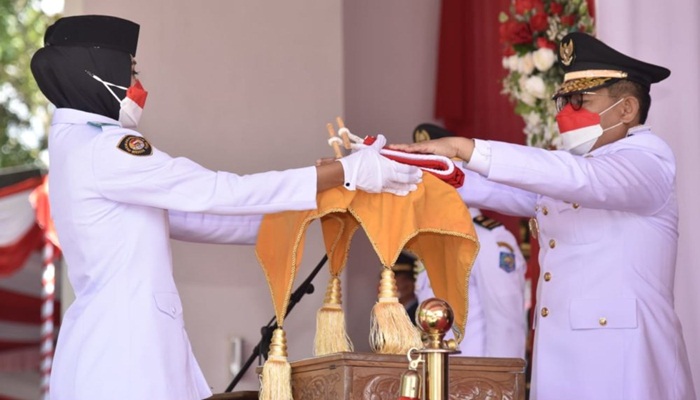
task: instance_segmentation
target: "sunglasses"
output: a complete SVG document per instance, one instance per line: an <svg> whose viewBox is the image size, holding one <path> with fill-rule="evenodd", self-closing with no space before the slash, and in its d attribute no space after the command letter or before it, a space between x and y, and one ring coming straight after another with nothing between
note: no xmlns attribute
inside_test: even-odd
<svg viewBox="0 0 700 400"><path fill-rule="evenodd" d="M603 94L594 92L579 92L571 94L561 96L556 99L556 109L559 113L567 104L571 104L572 108L576 111L580 110L582 106L583 100L583 95L596 95L603 96L614 97L607 94Z"/></svg>

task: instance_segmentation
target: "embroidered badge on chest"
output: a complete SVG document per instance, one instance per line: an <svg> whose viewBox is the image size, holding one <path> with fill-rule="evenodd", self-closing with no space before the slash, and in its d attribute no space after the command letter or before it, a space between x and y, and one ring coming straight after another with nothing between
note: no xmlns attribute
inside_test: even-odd
<svg viewBox="0 0 700 400"><path fill-rule="evenodd" d="M515 255L513 247L509 243L499 241L497 244L500 250L499 259L499 267L508 273L515 271Z"/></svg>
<svg viewBox="0 0 700 400"><path fill-rule="evenodd" d="M515 271L515 257L513 253L504 251L500 251L500 258L499 267L508 273Z"/></svg>
<svg viewBox="0 0 700 400"><path fill-rule="evenodd" d="M127 135L120 141L117 147L121 150L127 153L138 156L146 156L152 154L152 148L145 138L137 136L131 135Z"/></svg>

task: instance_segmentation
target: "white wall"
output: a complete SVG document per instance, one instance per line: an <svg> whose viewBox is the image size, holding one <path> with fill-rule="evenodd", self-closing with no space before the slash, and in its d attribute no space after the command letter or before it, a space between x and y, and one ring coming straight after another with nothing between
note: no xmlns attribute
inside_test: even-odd
<svg viewBox="0 0 700 400"><path fill-rule="evenodd" d="M699 176L700 126L700 78L697 73L700 62L700 27L697 22L700 17L700 3L696 0L673 0L662 2L654 0L619 0L615 1L599 1L597 5L598 20L597 24L599 37L615 48L643 60L665 66L672 71L670 78L652 88L652 106L647 123L672 146L677 159L677 185L680 213L680 236L676 275L675 304L684 329L684 334L689 353L696 391L700 395L700 316L697 311L700 300L700 294L697 289L700 280L698 234L700 223L700 180Z"/></svg>

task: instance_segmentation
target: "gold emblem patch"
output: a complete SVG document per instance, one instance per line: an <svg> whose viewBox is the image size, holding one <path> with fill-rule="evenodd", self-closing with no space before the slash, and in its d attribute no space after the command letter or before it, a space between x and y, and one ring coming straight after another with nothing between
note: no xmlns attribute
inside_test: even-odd
<svg viewBox="0 0 700 400"><path fill-rule="evenodd" d="M574 47L573 40L571 39L566 43L561 42L559 52L561 62L566 66L570 66L574 59Z"/></svg>
<svg viewBox="0 0 700 400"><path fill-rule="evenodd" d="M427 132L426 130L419 130L414 133L414 142L417 143L426 141L430 140L430 136Z"/></svg>
<svg viewBox="0 0 700 400"><path fill-rule="evenodd" d="M145 138L137 136L131 135L126 135L120 142L117 147L121 150L130 154L138 156L146 156L152 154L152 148Z"/></svg>

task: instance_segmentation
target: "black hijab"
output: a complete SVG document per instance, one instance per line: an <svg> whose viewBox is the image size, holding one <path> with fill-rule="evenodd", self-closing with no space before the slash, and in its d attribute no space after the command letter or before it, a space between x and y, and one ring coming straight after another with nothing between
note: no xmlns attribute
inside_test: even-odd
<svg viewBox="0 0 700 400"><path fill-rule="evenodd" d="M102 115L114 119L118 119L119 115L120 104L102 83L91 77L86 71L93 73L105 81L125 87L129 87L131 80L131 56L123 52L104 48L71 46L48 46L37 51L31 60L31 70L40 89L50 102L58 108L69 108ZM126 92L118 88L112 87L116 95L122 99Z"/></svg>
<svg viewBox="0 0 700 400"><path fill-rule="evenodd" d="M90 76L86 71L98 76L103 80L124 87L130 86L132 57L136 52L139 29L138 25L130 21L110 16L87 15L61 18L48 28L44 38L45 47L37 51L31 60L31 70L42 93L58 108L69 108L102 115L117 120L119 116L119 102L102 83ZM125 95L125 91L118 88L110 87L121 100Z"/></svg>

